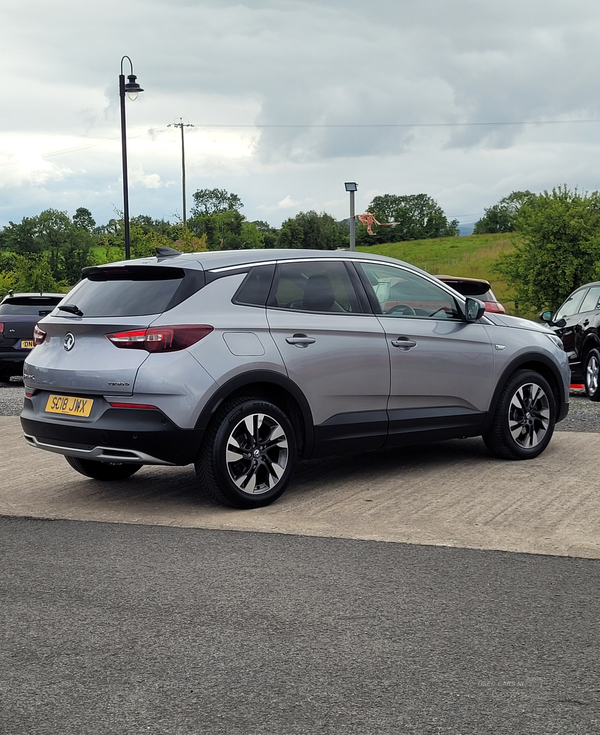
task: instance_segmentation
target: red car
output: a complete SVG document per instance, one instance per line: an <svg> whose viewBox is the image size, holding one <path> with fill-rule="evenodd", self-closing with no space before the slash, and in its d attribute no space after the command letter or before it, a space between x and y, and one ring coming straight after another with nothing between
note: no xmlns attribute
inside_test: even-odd
<svg viewBox="0 0 600 735"><path fill-rule="evenodd" d="M462 295L476 298L484 302L486 311L498 313L506 313L504 306L498 301L491 289L490 283L486 280L480 279L442 275L437 275L436 277L452 287Z"/></svg>

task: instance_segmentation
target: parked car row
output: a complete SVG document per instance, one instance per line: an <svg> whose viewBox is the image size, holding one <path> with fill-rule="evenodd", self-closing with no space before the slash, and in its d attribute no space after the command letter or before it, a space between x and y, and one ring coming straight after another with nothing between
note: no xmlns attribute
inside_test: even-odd
<svg viewBox="0 0 600 735"><path fill-rule="evenodd" d="M569 365L560 340L547 326L485 309L485 304L411 265L390 258L356 252L253 250L183 254L169 248L158 248L157 256L86 268L79 284L35 327L35 346L24 362L25 402L20 422L29 445L63 455L74 470L94 479L113 480L128 478L146 464L195 465L199 488L221 503L246 509L267 505L284 493L298 459L358 452L458 437L482 436L492 454L509 460L539 457L550 441L556 423L568 414Z"/></svg>

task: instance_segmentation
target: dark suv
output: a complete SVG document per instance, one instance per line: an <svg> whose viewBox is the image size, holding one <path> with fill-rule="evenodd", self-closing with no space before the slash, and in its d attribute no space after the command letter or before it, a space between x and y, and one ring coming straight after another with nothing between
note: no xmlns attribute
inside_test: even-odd
<svg viewBox="0 0 600 735"><path fill-rule="evenodd" d="M34 345L33 338L34 327L40 319L50 313L59 302L64 298L64 294L52 293L14 293L10 292L0 303L0 382L7 382L11 376L22 376L23 363L27 355Z"/></svg>
<svg viewBox="0 0 600 735"><path fill-rule="evenodd" d="M548 311L541 313L540 318L549 324L561 339L569 360L572 384L584 384L587 395L593 401L600 401L600 282L594 282L585 285L574 291L554 314Z"/></svg>

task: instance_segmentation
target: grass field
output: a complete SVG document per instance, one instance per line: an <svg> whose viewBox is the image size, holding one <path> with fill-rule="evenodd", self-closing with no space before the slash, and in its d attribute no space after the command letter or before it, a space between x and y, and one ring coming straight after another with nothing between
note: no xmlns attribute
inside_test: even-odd
<svg viewBox="0 0 600 735"><path fill-rule="evenodd" d="M496 296L504 305L508 313L516 314L513 296L510 289L494 270L494 266L500 254L512 250L514 236L505 234L493 235L488 234L460 237L451 237L435 239L409 241L356 248L363 252L369 252L396 258L415 265L434 275L450 275L485 279L489 281ZM532 316L520 312L520 316Z"/></svg>

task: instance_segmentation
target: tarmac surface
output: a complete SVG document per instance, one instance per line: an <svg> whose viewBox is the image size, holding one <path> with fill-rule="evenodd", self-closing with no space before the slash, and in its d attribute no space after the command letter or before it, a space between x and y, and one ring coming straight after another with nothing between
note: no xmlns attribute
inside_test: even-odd
<svg viewBox="0 0 600 735"><path fill-rule="evenodd" d="M304 536L356 539L600 559L600 494L597 490L596 463L600 441L598 432L556 431L549 448L536 460L510 462L491 457L480 439L458 440L392 451L301 462L289 491L276 503L264 509L241 511L221 507L197 492L193 467L145 467L125 482L104 483L82 477L68 466L62 456L29 447L23 439L18 416L0 416L0 433L4 457L10 457L10 477L0 488L0 516L88 521L285 534Z"/></svg>

